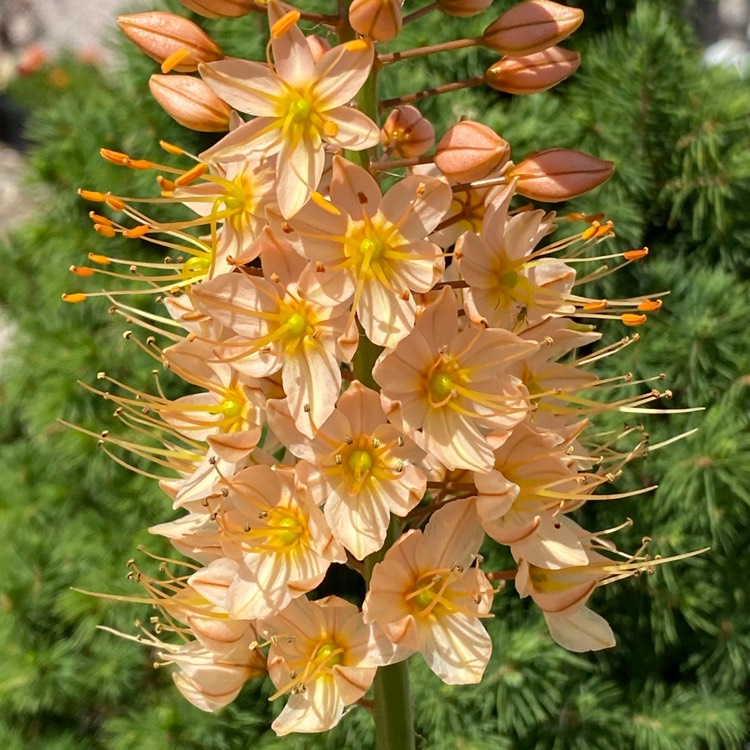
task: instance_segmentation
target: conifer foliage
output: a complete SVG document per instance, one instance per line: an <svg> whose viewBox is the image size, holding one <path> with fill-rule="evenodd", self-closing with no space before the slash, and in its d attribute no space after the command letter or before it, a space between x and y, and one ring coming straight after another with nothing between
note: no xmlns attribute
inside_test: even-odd
<svg viewBox="0 0 750 750"><path fill-rule="evenodd" d="M747 441L748 334L744 321L750 224L747 217L749 92L730 72L702 68L699 48L669 2L635 2L626 14L599 4L574 40L585 62L572 85L499 103L493 92L459 91L431 99L423 109L442 132L460 116L492 111L487 123L521 153L553 146L580 148L616 162L615 177L592 196L572 201L569 211L595 212L604 206L615 223L615 248L651 247L650 259L598 283L597 295L613 299L671 289L662 310L640 329L641 340L618 355L638 380L665 371L675 407L706 405L703 415L641 416L654 444L698 425L697 433L630 465L615 490L662 484L655 495L584 509L587 528L609 528L630 514L638 521L621 546L634 549L647 532L661 556L710 545L708 554L598 592L597 605L618 633L618 647L595 656L571 654L551 642L541 617L516 599L510 585L494 599L493 656L479 686L443 685L424 664L410 661L418 703L417 730L424 748L594 748L730 748L748 736L746 690L750 620L743 571L750 541L744 520L750 500L750 445ZM149 361L123 333L128 327L119 316L106 316L107 300L63 307L59 295L71 288L64 269L101 249L76 189L107 185L117 195L143 195L152 190L152 176L91 158L102 147L160 160L159 138L199 152L215 141L177 127L151 99L146 84L155 67L131 48L122 46L123 71L114 80L79 62L63 63L72 83L50 106L34 111L34 178L47 187L42 212L0 249L4 274L0 303L19 328L4 368L0 423L2 437L0 519L7 536L0 552L0 633L4 656L0 668L0 736L9 747L91 748L288 748L268 727L281 707L266 702L271 689L251 682L224 712L208 716L182 701L164 671L148 668L157 655L95 629L100 623L130 633L134 617L147 624L153 610L82 595L69 587L139 596L124 567L139 543L159 555L168 551L143 530L166 519L164 497L153 484L95 453L95 440L60 425L57 418L98 431L111 425L112 404L93 400L75 381L96 385L97 369L145 391L154 389ZM459 78L486 53L469 48L459 59L436 57L403 65L390 97L440 77ZM328 734L294 737L295 748L374 747L372 719L358 707ZM264 18L259 14L255 39L229 21L199 21L228 54L259 59ZM407 30L409 44L429 44L447 24L427 17ZM513 563L500 544L483 548L488 567L498 569ZM134 241L110 239L107 253L129 256ZM137 566L158 576L158 563L139 553ZM164 388L180 386L162 374Z"/></svg>

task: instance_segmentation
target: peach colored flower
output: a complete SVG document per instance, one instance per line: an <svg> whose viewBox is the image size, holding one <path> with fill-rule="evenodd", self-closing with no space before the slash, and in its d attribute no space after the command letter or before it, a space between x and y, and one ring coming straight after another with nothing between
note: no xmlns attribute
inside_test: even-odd
<svg viewBox="0 0 750 750"><path fill-rule="evenodd" d="M323 306L308 299L297 284L306 264L287 244L273 240L268 229L262 234L276 251L262 253L263 278L244 273L226 274L201 284L191 291L195 306L237 334L236 338L217 344L216 357L229 361L237 371L252 378L269 376L281 370L283 387L298 430L311 437L333 411L342 383L339 361L350 361L359 338L343 306Z"/></svg>
<svg viewBox="0 0 750 750"><path fill-rule="evenodd" d="M586 564L587 556L579 535L581 528L560 513L569 508L573 499L580 497L584 500L588 490L579 480L576 467L566 459L567 443L554 433L536 430L524 423L515 427L503 445L496 449L493 469L487 473L476 473L474 478L477 489L477 512L482 525L487 534L500 543L510 545L515 556L524 558L533 564L549 568L559 568Z"/></svg>
<svg viewBox="0 0 750 750"><path fill-rule="evenodd" d="M284 228L286 239L293 243L298 251L316 263L314 279L324 298L337 303L353 300L352 304L368 338L379 346L393 347L413 328L416 306L412 291L428 292L440 278L445 267L441 248L425 239L435 229L450 205L451 190L444 182L432 178L411 176L399 182L383 196L375 180L363 169L337 156L333 162L333 173L329 203L319 195L305 206Z"/></svg>
<svg viewBox="0 0 750 750"><path fill-rule="evenodd" d="M216 711L232 702L248 680L265 674L265 661L262 653L254 648L257 638L255 631L250 623L245 623L245 635L229 649L216 653L207 648L197 641L189 642L175 651L163 651L158 654L162 662L176 664L180 669L173 674L174 682L185 698L199 709L210 712Z"/></svg>
<svg viewBox="0 0 750 750"><path fill-rule="evenodd" d="M271 700L289 693L288 703L272 725L277 735L283 736L291 732L322 732L335 726L343 715L345 707L354 703L364 696L373 681L378 666L390 663L394 659L395 648L376 627L363 623L361 614L356 606L337 597L330 597L312 602L301 596L275 617L264 619L259 625L261 632L272 641L268 656L269 676L278 690Z"/></svg>
<svg viewBox="0 0 750 750"><path fill-rule="evenodd" d="M504 435L525 418L529 407L527 393L519 379L509 373L510 366L537 350L537 343L524 341L508 331L470 327L459 332L455 299L449 288L443 288L433 303L429 305L417 321L414 330L391 351L380 358L373 371L374 378L381 385L385 408L392 421L400 421L407 434L412 435L419 446L450 469L462 468L485 473L492 468L494 460L490 433Z"/></svg>
<svg viewBox="0 0 750 750"><path fill-rule="evenodd" d="M378 624L392 641L407 652L420 651L431 670L447 684L466 684L480 682L491 653L491 641L480 621L489 614L494 592L485 575L474 564L484 533L477 519L474 499L468 498L451 502L432 516L424 532L413 530L403 535L374 568L368 593L363 608L365 622Z"/></svg>
<svg viewBox="0 0 750 750"><path fill-rule="evenodd" d="M465 298L466 313L474 321L485 320L490 326L519 331L550 316L571 313L576 309L565 301L565 295L571 290L576 272L560 260L534 254L534 249L540 240L551 231L554 215L538 210L509 215L509 203L514 191L510 186L497 195L485 213L481 233L467 232L459 238L456 249L460 258L459 263L460 272L470 287Z"/></svg>
<svg viewBox="0 0 750 750"><path fill-rule="evenodd" d="M238 110L256 116L253 120L240 126L203 154L204 158L220 162L243 159L251 151L262 151L268 156L278 153L276 196L282 215L289 219L305 204L320 182L324 161L324 143L351 150L362 150L376 145L379 139L379 129L367 116L348 106L368 77L374 58L373 44L360 38L334 47L315 62L304 36L297 26L290 23L294 18L281 3L271 0L268 5L273 61L268 64L232 59L201 65L199 69L204 80L220 97Z"/></svg>
<svg viewBox="0 0 750 750"><path fill-rule="evenodd" d="M290 471L272 469L267 466L254 466L240 471L231 478L226 478L221 482L227 493L215 515L222 530L222 545L226 558L216 560L190 577L189 583L206 598L227 610L232 618L251 619L271 616L285 607L295 598L316 587L322 580L331 562L345 562L345 552L334 539L321 512L309 497L304 487L296 484Z"/></svg>
<svg viewBox="0 0 750 750"><path fill-rule="evenodd" d="M337 407L312 440L306 440L295 428L287 408L277 402L268 402L269 426L293 454L304 460L296 463L296 470L318 504L325 503L324 514L335 537L359 560L382 547L391 515L404 516L422 500L426 485L425 475L414 465L425 455L412 442L387 422L377 393L354 381L339 399Z"/></svg>

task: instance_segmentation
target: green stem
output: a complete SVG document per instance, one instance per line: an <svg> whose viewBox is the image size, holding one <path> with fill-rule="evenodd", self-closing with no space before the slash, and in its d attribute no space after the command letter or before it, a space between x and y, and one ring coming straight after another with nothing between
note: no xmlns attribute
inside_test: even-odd
<svg viewBox="0 0 750 750"><path fill-rule="evenodd" d="M377 750L415 750L414 714L411 696L407 663L404 661L393 665L379 667L374 680L375 699L373 713L375 722ZM372 375L375 363L382 349L370 341L360 329L360 341L352 364L354 377L373 390L380 390ZM377 80L380 66L376 58L369 76L358 96L357 103L360 110L378 124L380 110L377 91ZM400 520L392 516L384 544L381 549L366 558L364 562L365 578L368 588L374 567L400 536L402 525ZM339 23L337 31L342 42L356 36L348 21L348 0L338 0ZM377 160L377 147L362 151L345 151L345 158L369 171L371 162Z"/></svg>
<svg viewBox="0 0 750 750"><path fill-rule="evenodd" d="M373 714L375 721L377 750L415 750L414 712L409 681L408 661L403 661L398 663L378 668L374 682L375 701ZM365 559L365 577L368 587L375 565L382 560L386 552L395 542L400 537L402 522L392 515L384 546Z"/></svg>

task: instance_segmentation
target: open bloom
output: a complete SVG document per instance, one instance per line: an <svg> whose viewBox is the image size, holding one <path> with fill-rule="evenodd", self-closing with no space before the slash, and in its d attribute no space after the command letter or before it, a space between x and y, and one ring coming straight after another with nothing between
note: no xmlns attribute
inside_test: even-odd
<svg viewBox="0 0 750 750"><path fill-rule="evenodd" d="M303 487L295 485L293 477L284 471L276 471L266 466L254 466L238 472L233 479L223 482L228 493L216 515L222 530L222 546L226 557L214 561L191 576L190 584L208 600L225 607L231 617L238 619L254 619L273 615L289 604L292 600L319 585L332 561L345 562L345 552L333 538L320 510L314 505Z"/></svg>
<svg viewBox="0 0 750 750"><path fill-rule="evenodd" d="M363 609L365 622L377 622L392 641L408 652L420 651L433 672L447 684L468 684L480 681L491 653L491 641L479 619L488 616L494 592L485 575L473 565L484 536L477 519L474 499L469 498L452 502L434 514L424 532L413 530L403 535L374 568L370 588Z"/></svg>
<svg viewBox="0 0 750 750"><path fill-rule="evenodd" d="M524 341L508 331L470 327L459 332L455 299L450 289L443 287L436 302L430 304L417 321L414 330L376 364L372 375L381 386L386 409L392 421L400 419L404 429L423 449L449 469L463 468L483 472L490 471L494 462L492 440L503 440L509 431L525 418L528 408L527 391L519 380L507 372L511 365L536 350L537 343Z"/></svg>
<svg viewBox="0 0 750 750"><path fill-rule="evenodd" d="M297 473L308 487L316 502L324 505L325 516L336 538L359 559L381 548L385 539L391 513L403 517L420 502L426 486L426 477L415 465L424 454L392 425L388 424L377 393L354 381L339 399L336 409L312 440L307 440L295 430L289 411L277 402L269 402L268 409L269 426L295 455L303 459L296 464Z"/></svg>
<svg viewBox="0 0 750 750"><path fill-rule="evenodd" d="M196 307L238 334L236 338L217 343L217 357L230 361L234 368L251 378L266 377L281 370L283 387L298 430L311 437L334 409L342 381L339 360L349 361L357 344L356 331L343 306L323 306L308 299L298 284L306 262L283 242L275 242L266 229L261 236L270 243L269 252L262 251L263 279L246 272L225 274L199 285L191 292Z"/></svg>
<svg viewBox="0 0 750 750"><path fill-rule="evenodd" d="M235 59L201 65L199 69L204 80L219 96L239 111L254 115L255 119L238 127L205 153L204 157L217 161L242 160L250 151L262 151L269 156L277 154L277 197L279 208L286 219L293 216L307 201L320 182L324 163L324 143L351 150L361 150L374 146L379 140L379 129L367 116L348 106L368 77L374 58L373 43L363 39L353 40L337 46L327 52L316 62L302 32L293 22L300 15L294 12L284 14L286 7L273 0L268 4L273 63L265 64Z"/></svg>
<svg viewBox="0 0 750 750"><path fill-rule="evenodd" d="M380 346L394 347L414 326L416 304L411 291L428 292L440 278L445 267L441 247L425 239L439 223L450 206L451 191L447 184L434 178L411 176L398 183L383 196L375 180L362 168L336 157L333 162L333 172L329 203L318 195L284 226L285 236L304 255L316 263L315 282L324 296L336 303L351 301L368 339Z"/></svg>
<svg viewBox="0 0 750 750"><path fill-rule="evenodd" d="M269 675L279 691L270 699L289 693L289 702L271 726L279 736L292 732L320 732L331 728L339 722L346 706L352 704L364 696L373 681L378 666L390 663L394 659L395 648L376 626L364 624L356 606L335 596L311 602L304 597L296 600L276 616L265 620L260 624L261 632L273 642L268 655Z"/></svg>

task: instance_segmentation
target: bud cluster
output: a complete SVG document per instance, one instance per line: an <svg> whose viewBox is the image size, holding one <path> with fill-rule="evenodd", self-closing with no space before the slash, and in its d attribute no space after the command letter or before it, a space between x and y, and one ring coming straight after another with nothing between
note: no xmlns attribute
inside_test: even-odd
<svg viewBox="0 0 750 750"><path fill-rule="evenodd" d="M99 207L90 213L96 231L175 251L163 263L91 254L91 264L70 269L80 279L98 275L137 282L104 292L116 313L147 334L125 336L188 384L191 394L171 399L158 384L147 394L100 373L107 389L88 387L113 402L130 438L102 432L99 445L122 464L130 454L149 459L179 518L151 528L187 557L186 573L160 580L132 571L164 616L155 632L179 636L173 643L154 634L138 636L155 647L187 700L210 712L234 700L245 681L267 674L288 703L273 725L277 733L325 731L338 723L346 707L363 700L377 671L419 652L436 675L450 685L480 682L492 649L486 629L497 581L514 580L518 595L534 599L558 644L579 653L614 645L612 629L586 605L597 587L655 566L643 548L630 555L618 551L607 532L584 530L573 513L585 504L636 495L608 490L627 464L654 449L641 425L618 434L592 432L590 420L602 412L648 413L667 392L628 375L601 379L591 365L638 340L635 334L603 346L592 321L610 318L632 328L661 306L659 297L610 300L584 297L579 286L647 255L647 248L603 255L596 250L614 231L604 217L563 216L528 203L563 201L595 188L611 176L613 164L580 152L553 148L513 162L510 143L481 122L457 121L436 142L435 127L409 103L441 89L402 96L379 125L374 80L399 60L473 44L485 45L505 56L470 83L522 95L545 90L575 71L579 56L555 46L580 26L582 12L547 0L526 0L507 10L478 38L380 55L376 43L391 40L421 12L403 17L400 1L354 0L346 17L308 15L274 0L265 7L242 0L183 0L183 5L208 18L266 11L271 34L264 63L224 57L219 46L194 23L168 13L144 13L121 18L124 33L163 68L151 80L151 92L170 115L190 129L228 133L200 156L163 141L168 163L158 164L104 149L104 159L131 169L154 169L163 202L184 206L185 220L164 222L134 206L138 200L86 189L79 192ZM333 565L348 565L365 579L366 594L359 607L337 596L319 599L314 594ZM510 549L513 570L483 570L480 550L488 538ZM423 10L470 17L488 7L487 0L447 0ZM164 313L143 312L125 301L134 293L157 293ZM559 222L580 226L560 239L550 238ZM322 36L305 36L299 23L315 21ZM379 177L386 171L400 177L384 192ZM72 292L63 298L76 303L99 293Z"/></svg>

